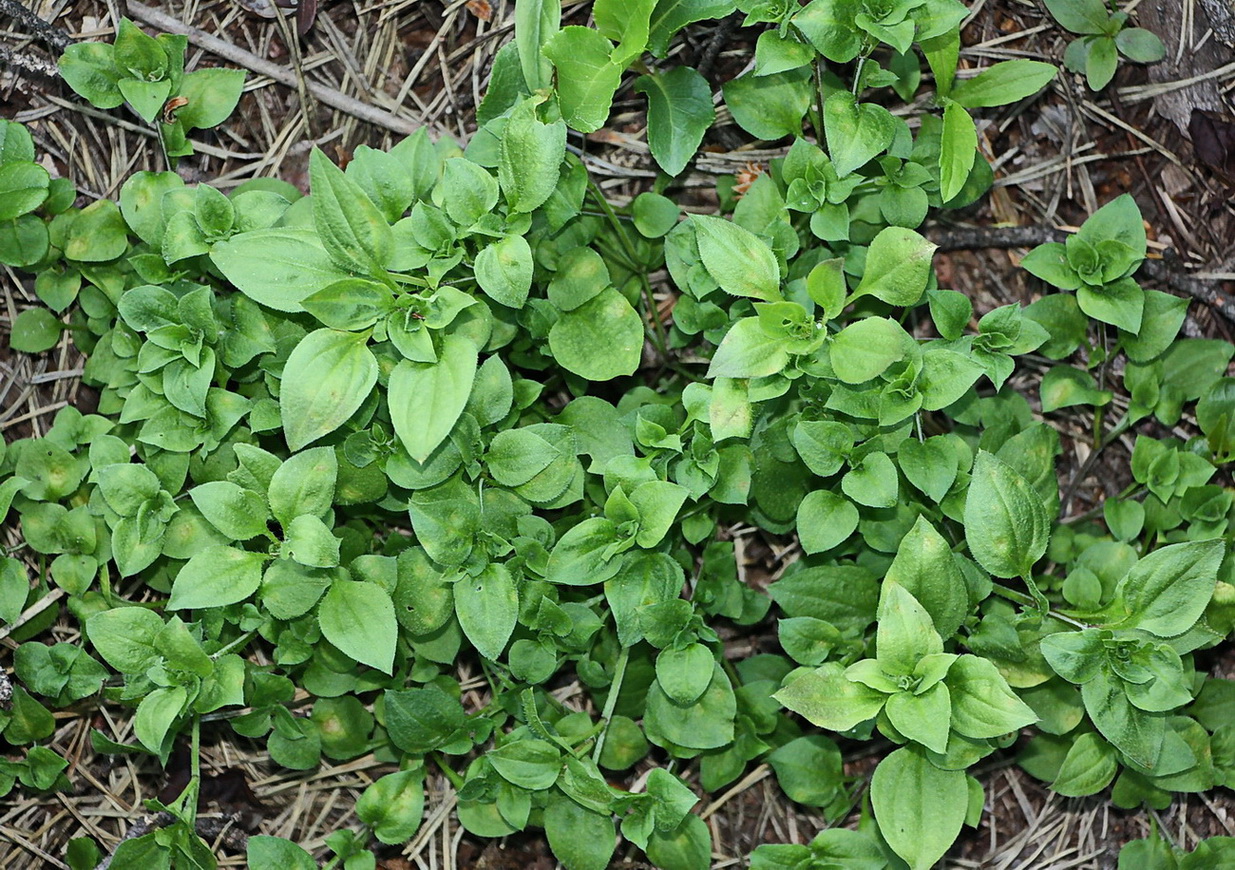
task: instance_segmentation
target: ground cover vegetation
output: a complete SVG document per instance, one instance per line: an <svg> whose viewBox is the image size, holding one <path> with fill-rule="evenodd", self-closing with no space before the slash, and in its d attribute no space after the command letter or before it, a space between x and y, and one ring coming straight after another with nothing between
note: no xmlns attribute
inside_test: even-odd
<svg viewBox="0 0 1235 870"><path fill-rule="evenodd" d="M7 443L0 454L0 506L25 541L0 561L0 625L18 645L0 735L16 752L0 762L0 791L66 789L68 760L44 746L58 711L103 705L133 719L131 744L93 733L96 750L169 757L187 744L192 775L177 796L149 802L165 822L107 855L111 868L214 867L216 858L196 830L202 738L261 740L274 764L299 771L372 753L397 768L365 789L355 808L365 827L331 832L329 865L361 870L414 835L425 815L424 775L433 768L455 785L460 825L484 838L540 827L566 870L604 870L622 837L664 870L708 868L711 837L682 771L716 794L765 761L787 796L835 822L807 844L762 845L748 857L756 869L932 867L984 810L973 766L1003 750L1062 796L1108 793L1116 807L1161 806L1235 777L1235 684L1197 670L1194 654L1221 644L1235 626L1230 531L1234 496L1216 477L1235 454L1235 345L1178 336L1188 302L1135 280L1148 248L1140 211L1126 194L1106 203L1064 242L1038 246L1022 264L1045 288L1038 302L1002 306L975 319L971 299L938 283L922 225L932 210L967 207L987 191L993 172L978 151L974 113L1032 97L1060 72L1050 64L1016 59L958 76L962 4L953 0L596 1L592 27L561 26L558 3L519 0L514 39L499 51L467 146L417 133L386 152L360 146L343 169L315 150L308 196L280 180L249 181L228 194L175 174L190 131L223 123L241 95L241 72L184 70L185 40L121 24L113 42L71 45L59 64L66 82L98 108L130 110L157 132L167 171L133 173L117 194L79 208L72 180L50 177L23 126L0 121L0 262L30 273L43 307L15 319L12 347L37 354L70 332L101 395L97 414L64 408L46 435ZM672 190L716 116L710 88L697 71L664 58L681 28L739 10L761 32L752 68L723 87L724 107L749 135L793 145L750 183L722 185L720 214L683 214ZM626 75L647 99L649 147L663 175L626 209L612 207L576 155L570 133L599 130ZM1129 487L1093 513L1061 523L1055 412L1091 408L1095 454L1124 433L1136 433ZM1100 89L1118 60L1155 61L1162 44L1096 2L1047 5L1076 39L1066 63ZM736 521L800 542L801 556L764 591L744 583L725 526ZM1128 866L1209 867L1235 859L1235 841L1215 837L1187 856L1152 838L1127 847ZM256 870L318 866L298 843L252 835L246 859ZM775 624L782 653L726 657L727 632ZM465 707L454 667L474 659L489 684L484 705ZM1007 383L1029 352L1050 360L1031 402ZM653 302L648 273L666 267L679 294L668 324ZM880 759L870 776L845 775L841 753L868 740ZM96 866L102 845L82 837L64 859L74 868ZM64 617L81 626L81 643L43 643L48 626ZM1197 427L1187 438L1149 436L1147 422L1175 427L1186 413ZM567 707L548 690L578 679L589 703ZM1129 403L1102 385L1120 376Z"/></svg>

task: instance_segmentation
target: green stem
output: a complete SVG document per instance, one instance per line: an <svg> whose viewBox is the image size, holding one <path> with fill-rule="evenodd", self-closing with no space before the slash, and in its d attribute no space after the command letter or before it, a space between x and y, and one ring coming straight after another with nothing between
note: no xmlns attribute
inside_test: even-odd
<svg viewBox="0 0 1235 870"><path fill-rule="evenodd" d="M1032 596L1010 588L996 582L993 586L993 592L1000 597L1017 604L1028 605L1038 605L1037 600ZM1089 628L1090 626L1080 621L1050 609L1048 601L1047 608L1042 615L1081 629ZM1040 589L1034 584L1032 588L1041 595ZM1046 600L1044 595L1042 600Z"/></svg>
<svg viewBox="0 0 1235 870"><path fill-rule="evenodd" d="M813 66L814 77L818 100L817 105L812 105L810 111L812 125L815 129L817 143L822 147L825 140L825 133L823 123L823 109L825 100L822 65L819 57L816 56Z"/></svg>
<svg viewBox="0 0 1235 870"><path fill-rule="evenodd" d="M594 761L599 763L607 735L608 728L613 716L617 701L621 688L629 658L629 647L622 646L615 667L614 676L609 689L602 715L603 730L599 733L592 755Z"/></svg>
<svg viewBox="0 0 1235 870"><path fill-rule="evenodd" d="M615 211L605 197L603 192L595 182L589 178L588 186L593 198L604 213L626 255L633 272L638 276L650 319L653 325L652 339L663 359L669 360L667 333L660 317L645 269L639 266L639 254Z"/></svg>
<svg viewBox="0 0 1235 870"><path fill-rule="evenodd" d="M447 778L457 792L464 783L464 778L445 762L439 752L432 752L431 757L438 768Z"/></svg>
<svg viewBox="0 0 1235 870"><path fill-rule="evenodd" d="M250 641L257 631L249 631L223 647L211 655L210 658L216 660L224 655L244 646Z"/></svg>

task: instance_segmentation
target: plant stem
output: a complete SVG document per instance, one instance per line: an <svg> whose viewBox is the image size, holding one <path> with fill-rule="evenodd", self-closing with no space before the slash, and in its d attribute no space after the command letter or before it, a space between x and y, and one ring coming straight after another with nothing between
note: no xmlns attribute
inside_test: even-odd
<svg viewBox="0 0 1235 870"><path fill-rule="evenodd" d="M992 587L995 594L1011 602L1024 605L1037 604L1036 599L1031 596L1003 585L996 583ZM1080 629L1090 628L1090 626L1080 621L1050 609L1048 601L1047 609L1043 612L1044 616L1048 617ZM1035 584L1033 588L1041 595Z"/></svg>
<svg viewBox="0 0 1235 870"><path fill-rule="evenodd" d="M667 334L660 317L645 269L639 266L639 255L616 213L597 184L589 177L588 182L589 190L608 220L626 255L633 272L638 276L653 327L653 341L664 360L669 360Z"/></svg>
<svg viewBox="0 0 1235 870"><path fill-rule="evenodd" d="M609 689L602 715L603 730L599 733L592 755L594 761L599 763L607 735L608 728L613 716L614 711L621 688L629 657L629 647L623 646L620 651L615 667L614 676Z"/></svg>

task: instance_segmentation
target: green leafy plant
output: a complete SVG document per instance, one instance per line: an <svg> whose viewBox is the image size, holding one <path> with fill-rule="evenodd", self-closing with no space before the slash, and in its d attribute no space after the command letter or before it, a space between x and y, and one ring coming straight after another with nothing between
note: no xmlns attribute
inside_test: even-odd
<svg viewBox="0 0 1235 870"><path fill-rule="evenodd" d="M161 34L152 38L128 19L120 19L113 45L98 43L76 43L67 48L59 63L60 74L74 91L98 108L109 109L125 104L143 120L157 131L164 154L171 166L177 158L192 155L194 150L187 137L191 130L215 127L227 119L238 103L244 78L244 71L231 69L200 69L185 73L185 55L189 41L182 35Z"/></svg>
<svg viewBox="0 0 1235 870"><path fill-rule="evenodd" d="M29 134L3 124L0 212L14 237L47 242L11 263L35 274L34 293L66 322L100 394L98 414L65 408L41 437L19 439L0 452L0 513L19 519L23 544L0 561L0 620L18 643L12 710L0 712L0 735L29 750L0 764L0 791L64 789L67 763L41 744L56 727L51 708L104 703L131 716L133 741L91 733L95 751L148 753L163 762L188 742L192 774L183 793L161 809L172 824L126 842L112 856L112 867L214 866L196 831L202 741L234 735L263 743L273 762L293 771L373 753L389 770L364 790L355 807L362 826L331 833L333 865L370 868L384 848L409 841L425 817L425 775L440 771L457 793L459 824L473 836L497 837L541 827L567 870L607 867L621 836L665 870L702 870L712 861L709 826L692 810L757 762L767 762L788 799L817 808L830 823L860 812L861 829L822 831L809 845L760 846L751 867L931 867L984 808L980 784L967 771L992 754L1018 746L1021 766L1066 796L1109 787L1117 806L1164 806L1172 795L1232 781L1230 683L1197 670L1195 652L1217 645L1235 624L1229 553L1231 491L1211 481L1235 454L1235 381L1225 377L1235 346L1179 337L1186 301L1137 285L1134 274L1147 253L1136 204L1126 196L1107 204L1066 242L1031 251L1024 268L1053 287L1032 304L999 306L978 318L964 294L940 286L921 226L931 210L972 204L992 182L970 114L1037 94L1055 70L1029 61L1005 61L958 79L959 26L966 9L953 1L595 5L596 28L561 26L558 4L521 0L467 148L418 133L385 151L359 146L345 169L314 150L309 165L310 195L273 180L252 180L227 193L168 172L136 172L118 197L73 208L71 189L35 172ZM784 154L744 187L722 179L719 213L684 216L670 195L713 121L710 91L696 70L662 65L672 35L740 6L747 25L760 27L755 69L724 85L726 108L753 138L786 139ZM569 133L599 129L620 87L648 95L650 149L666 175L627 206L610 203L567 146ZM1094 454L1151 419L1188 436L1136 430L1129 484L1098 511L1064 517L1056 463L1060 414L1092 416ZM115 46L74 48L66 70L128 70L109 98L150 114L196 73L179 74L174 44L122 27ZM763 592L744 582L735 525L798 543L801 551ZM313 866L306 850L274 836L249 838L250 867ZM921 86L922 62L934 74L935 105L910 125L880 102ZM36 353L56 340L65 324L37 308L15 323L15 342ZM841 747L875 739L891 744L869 779L845 776ZM1052 363L1039 380L1037 410L1008 383L1032 352ZM771 632L780 649L729 660L721 631L731 635ZM61 614L59 595L83 642L53 644L38 639ZM671 318L657 305L650 276L664 268Z"/></svg>
<svg viewBox="0 0 1235 870"><path fill-rule="evenodd" d="M1129 25L1130 16L1101 0L1044 0L1047 9L1059 25L1080 37L1069 43L1064 55L1064 64L1070 71L1085 75L1088 86L1095 91L1103 89L1114 77L1120 56L1139 64L1156 63L1165 57L1165 48L1160 38L1152 31Z"/></svg>

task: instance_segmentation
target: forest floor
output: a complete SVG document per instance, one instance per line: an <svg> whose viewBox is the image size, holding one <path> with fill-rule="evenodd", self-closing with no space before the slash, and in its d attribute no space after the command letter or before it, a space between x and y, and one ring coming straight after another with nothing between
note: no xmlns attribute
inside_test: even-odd
<svg viewBox="0 0 1235 870"><path fill-rule="evenodd" d="M208 180L226 190L250 178L274 175L307 189L308 155L314 145L343 160L360 144L383 148L420 127L466 142L494 53L513 33L513 0L357 0L320 3L306 36L294 39L295 19L269 18L270 0L168 0L154 7L121 0L36 0L24 4L56 30L51 34L4 14L0 2L0 116L28 124L53 173L74 178L86 200L115 195L122 180L137 170L159 168L151 130L83 104L53 73L56 39L105 40L124 13L148 29L186 33L190 40L189 67L234 65L251 70L240 106L224 127L196 134L196 155L179 166L186 181ZM1196 297L1185 329L1191 336L1233 337L1235 277L1235 125L1223 118L1235 78L1235 52L1220 35L1235 32L1230 21L1208 21L1203 0L1140 4L1136 12L1168 45L1167 60L1151 68L1122 65L1113 85L1095 95L1078 76L1063 74L1037 98L986 115L979 123L980 147L996 169L996 187L979 204L928 230L945 240L961 226L976 229L977 246L938 254L939 283L971 295L979 314L999 304L1033 301L1034 288L1017 266L1026 249L981 247L986 227L1074 227L1101 204L1121 193L1132 192L1146 218L1161 287ZM1071 800L1053 794L1014 765L1015 747L979 768L988 806L978 830L963 835L946 866L982 868L1113 868L1120 845L1157 829L1174 844L1189 849L1204 836L1235 835L1235 798L1228 792L1179 797L1165 812L1123 812L1101 797ZM0 802L0 868L60 867L68 838L86 835L110 849L144 814L143 804L183 776L175 757L166 772L146 756L102 756L90 745L91 728L124 742L132 725L99 711L61 711L53 748L69 760L73 791L43 798L11 794ZM217 817L223 867L244 865L235 843L255 832L290 838L312 849L330 832L357 823L352 808L363 788L390 769L369 756L303 773L278 769L260 746L217 732L204 741L205 810ZM12 273L0 274L0 428L6 440L43 433L60 407L92 408L92 390L80 383L81 359L69 341L37 357L9 352L8 327L19 312L38 303L31 287ZM721 794L705 797L702 813L713 831L714 867L739 867L761 842L807 842L824 824L822 818L787 800L764 765ZM470 839L453 818L454 793L447 780L429 777L425 823L411 842L380 860L385 868L551 869L555 864L542 838L531 834L489 844ZM1036 0L977 0L963 32L962 64L976 67L1013 56L1060 63L1067 39ZM657 172L646 147L644 114L628 89L619 93L609 125L577 144L606 195L619 204L650 188ZM712 210L717 176L761 171L788 143L753 143L723 112L675 195L691 210ZM1065 425L1060 472L1072 514L1083 513L1125 485L1131 441L1112 446L1098 463L1088 463L1089 421L1080 414ZM671 51L703 72L716 91L751 64L756 30L739 26L741 16L693 28ZM791 549L751 531L743 548L749 577L774 575ZM772 628L732 654L736 656L778 648ZM590 3L567 0L562 23L586 23ZM1235 675L1235 655L1210 660L1214 673ZM13 641L0 629L0 668L6 668ZM845 772L858 776L874 762L855 754ZM668 312L674 290L665 281L657 299ZM50 630L58 641L76 639L66 624ZM1208 124L1190 126L1196 108L1210 111ZM619 852L615 867L646 867Z"/></svg>

